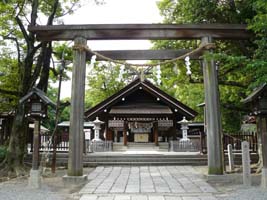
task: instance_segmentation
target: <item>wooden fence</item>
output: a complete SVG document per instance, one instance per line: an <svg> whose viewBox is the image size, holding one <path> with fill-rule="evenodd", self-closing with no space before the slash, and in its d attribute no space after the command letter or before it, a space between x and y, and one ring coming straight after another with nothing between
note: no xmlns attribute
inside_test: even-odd
<svg viewBox="0 0 267 200"><path fill-rule="evenodd" d="M258 145L257 143L258 141L257 134L256 132L253 132L249 133L224 133L223 136L223 147L225 152L227 149L227 145L230 144L232 145L234 151L241 151L241 145L242 141L246 141L249 142L250 152L255 153L257 153L258 149ZM202 152L205 153L207 152L207 144L206 135L203 135L202 138Z"/></svg>
<svg viewBox="0 0 267 200"><path fill-rule="evenodd" d="M234 151L241 151L241 141L248 141L250 146L250 152L257 153L258 149L257 138L257 132L252 133L246 133L224 134L223 137L223 147L226 152L227 148L227 145L230 144L232 145ZM190 137L191 143L185 144L181 144L174 142L171 150L176 151L199 151L203 153L207 153L207 144L206 135L202 134L194 135ZM112 141L107 141L104 143L98 144L94 144L88 141L84 141L84 153L90 150L94 152L99 151L112 151ZM57 134L57 152L69 152L69 145L68 136L64 134ZM40 151L53 151L53 146L50 141L50 143L48 143L51 137L50 135L40 135ZM28 144L28 151L32 151L32 140L30 140ZM44 145L45 143L49 145ZM171 144L170 147L171 149Z"/></svg>

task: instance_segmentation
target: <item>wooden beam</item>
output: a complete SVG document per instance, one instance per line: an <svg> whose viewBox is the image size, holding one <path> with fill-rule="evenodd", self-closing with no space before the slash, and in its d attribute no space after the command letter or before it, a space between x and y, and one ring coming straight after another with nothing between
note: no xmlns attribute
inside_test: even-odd
<svg viewBox="0 0 267 200"><path fill-rule="evenodd" d="M88 40L134 40L147 39L156 40L185 39L189 40L196 39L200 39L206 36L210 36L215 39L230 39L237 40L248 39L253 35L247 30L247 26L242 24L171 24L91 24L89 25L64 25L42 26L29 26L28 29L29 31L37 34L38 40L45 41L73 40L76 36L82 37Z"/></svg>
<svg viewBox="0 0 267 200"><path fill-rule="evenodd" d="M191 50L182 49L180 50L124 50L96 51L98 53L105 56L115 60L168 60L176 58L190 52ZM198 60L202 53L198 52L198 53L190 55L190 59L194 59ZM87 54L87 60L91 60L92 55L89 51ZM103 59L98 57L97 58L98 61L103 61Z"/></svg>

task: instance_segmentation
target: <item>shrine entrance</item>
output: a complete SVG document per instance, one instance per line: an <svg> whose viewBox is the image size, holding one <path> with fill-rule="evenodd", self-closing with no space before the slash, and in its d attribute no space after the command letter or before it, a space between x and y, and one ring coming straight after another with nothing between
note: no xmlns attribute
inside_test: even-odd
<svg viewBox="0 0 267 200"><path fill-rule="evenodd" d="M154 143L157 147L159 142L167 142L170 140L176 140L176 134L178 130L177 126L177 122L181 120L185 117L189 120L192 120L198 113L186 105L169 95L157 87L147 79L136 78L135 80L113 95L85 112L86 120L92 121L97 117L104 122L102 134L103 135L102 139L115 142L122 143L126 146L128 142L137 143Z"/></svg>
<svg viewBox="0 0 267 200"><path fill-rule="evenodd" d="M83 135L84 107L85 79L85 74L86 58L90 59L94 53L99 59L111 60L129 60L133 59L142 60L166 60L170 59L170 63L178 59L183 59L190 54L190 59L202 59L200 56L208 52L212 53L215 47L213 43L213 39L224 40L248 40L252 35L247 29L246 25L228 24L188 24L184 25L172 24L102 24L100 25L64 25L42 26L29 26L28 30L34 34L36 34L38 39L44 41L74 40L74 58L72 76L72 89L71 98L69 155L68 170L68 175L70 178L83 176L83 145L82 141ZM208 173L213 175L218 174L223 174L222 132L219 102L219 94L217 73L217 69L213 58L207 59L204 58L201 63L203 70L203 74L205 93L207 142L208 146ZM139 39L160 40L198 40L199 48L196 50L161 50L157 51L149 50L123 51L109 52L92 52L87 46L87 40L119 40L117 39L130 40Z"/></svg>

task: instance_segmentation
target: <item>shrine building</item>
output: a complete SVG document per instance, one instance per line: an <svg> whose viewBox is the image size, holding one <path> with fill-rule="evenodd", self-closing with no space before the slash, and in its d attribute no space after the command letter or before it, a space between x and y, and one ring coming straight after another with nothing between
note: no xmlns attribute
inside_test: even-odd
<svg viewBox="0 0 267 200"><path fill-rule="evenodd" d="M103 120L101 139L103 139L126 145L129 143L153 143L157 145L161 142L166 142L170 140L176 140L177 136L180 131L180 125L176 122L182 120L184 116L188 120L194 119L197 114L197 112L187 106L169 95L157 87L148 80L144 78L143 82L139 77L118 92L108 98L85 112L86 121L94 121L98 117L102 122Z"/></svg>

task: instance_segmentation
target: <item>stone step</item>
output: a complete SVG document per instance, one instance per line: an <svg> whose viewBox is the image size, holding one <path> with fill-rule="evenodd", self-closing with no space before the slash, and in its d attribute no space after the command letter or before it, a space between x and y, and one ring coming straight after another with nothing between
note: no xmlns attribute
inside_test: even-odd
<svg viewBox="0 0 267 200"><path fill-rule="evenodd" d="M112 165L207 165L207 155L199 155L201 154L195 155L191 154L187 155L178 155L172 152L168 153L156 154L132 154L109 152L111 153L95 153L84 155L84 159L83 161L85 166ZM57 154L57 166L67 166L68 158L68 154L64 153ZM242 163L242 159L241 155L235 155L235 161L234 161L236 165L240 165ZM251 157L251 163L256 163L258 160L258 156L254 153ZM31 155L29 155L25 158L26 163L31 163ZM225 155L225 162L227 166L228 160ZM51 159L51 153L50 156Z"/></svg>
<svg viewBox="0 0 267 200"><path fill-rule="evenodd" d="M190 161L191 162L187 162L180 160L182 161L174 161L176 162L171 161L165 162L167 161L162 162L158 161L150 162L152 161L146 162L135 162L131 161L125 162L109 162L105 161L97 162L84 162L84 166L88 167L105 166L126 166L124 165L131 166L160 166L177 165L191 165L196 166L207 165L207 160L201 162L199 161L194 162Z"/></svg>

